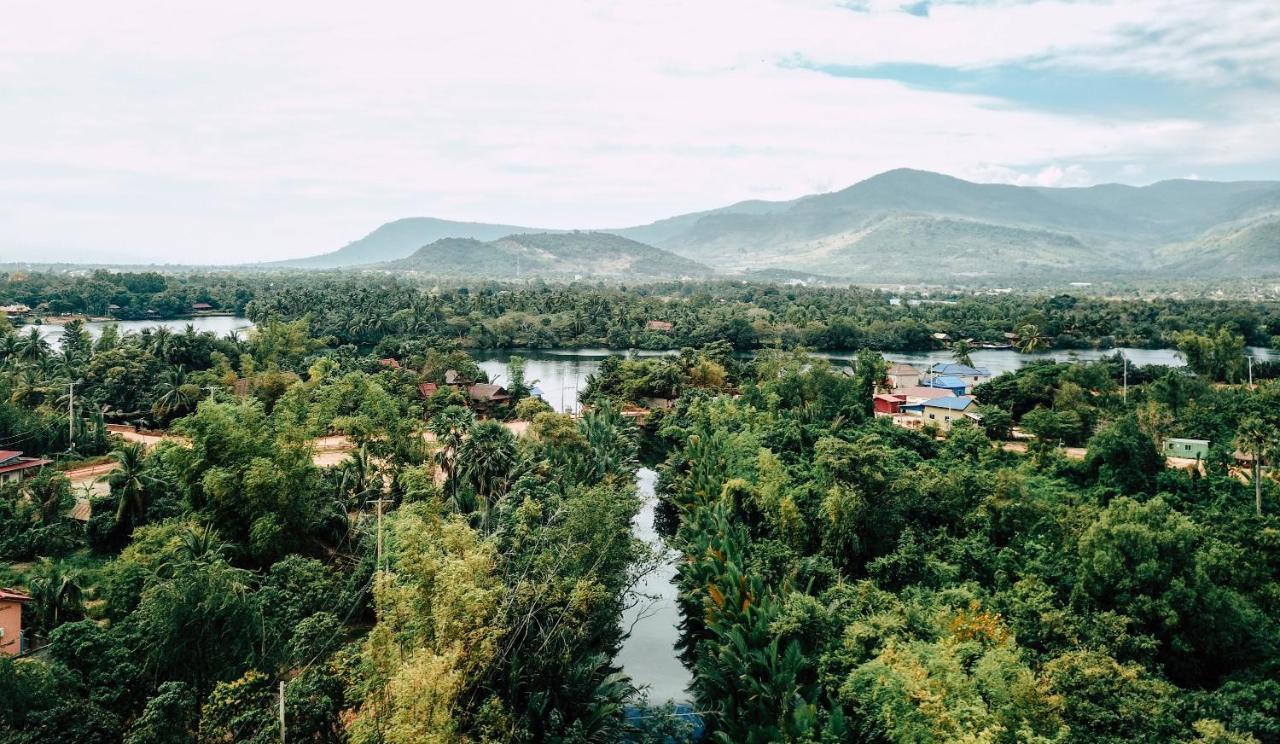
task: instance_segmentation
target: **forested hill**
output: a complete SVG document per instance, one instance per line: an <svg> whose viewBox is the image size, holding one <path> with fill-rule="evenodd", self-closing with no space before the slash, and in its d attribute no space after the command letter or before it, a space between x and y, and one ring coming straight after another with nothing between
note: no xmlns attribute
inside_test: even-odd
<svg viewBox="0 0 1280 744"><path fill-rule="evenodd" d="M1066 272L1084 278L1111 276L1245 276L1280 272L1280 251L1260 251L1253 247L1267 240L1256 233L1244 236L1247 244L1233 250L1222 239L1257 221L1280 219L1280 182L1221 183L1179 180L1138 187L1111 184L1084 188L1044 188L974 183L930 172L901 169L882 174L836 192L776 203L752 202L619 231L723 270L770 268L801 269L866 281L1031 278ZM1220 259L1223 251L1242 259L1224 265Z"/></svg>
<svg viewBox="0 0 1280 744"><path fill-rule="evenodd" d="M398 220L382 225L366 236L332 252L312 257L276 262L272 265L288 267L326 269L375 263L407 257L423 245L444 238L468 238L478 240L492 240L511 234L537 231L536 229L509 225L452 221L425 217L417 217Z"/></svg>
<svg viewBox="0 0 1280 744"><path fill-rule="evenodd" d="M413 271L443 276L504 278L522 276L584 276L634 278L669 278L705 276L711 273L706 266L663 250L613 234L596 232L512 234L487 243L472 239L446 238L424 246L409 257L377 265L378 268L400 271Z"/></svg>
<svg viewBox="0 0 1280 744"><path fill-rule="evenodd" d="M862 282L994 282L1054 279L1080 280L1250 277L1280 275L1276 235L1280 219L1280 182L1212 182L1176 180L1138 187L1110 184L1084 188L1048 188L974 183L934 173L899 168L873 177L842 190L783 202L747 201L712 210L675 216L646 225L592 232L588 247L605 253L581 252L583 238L551 237L576 234L519 227L418 218L395 221L333 253L278 265L308 268L333 268L372 264L406 258L421 247L449 237L491 242L508 236L542 233L539 245L521 242L527 250L546 250L541 244L557 244L555 273L590 275L613 261L616 247L602 241L605 232L665 250L719 272L736 274L764 270L797 271ZM688 274L694 267L686 262L657 275ZM434 266L419 263L418 270L433 271ZM514 276L514 270L490 275L498 277Z"/></svg>

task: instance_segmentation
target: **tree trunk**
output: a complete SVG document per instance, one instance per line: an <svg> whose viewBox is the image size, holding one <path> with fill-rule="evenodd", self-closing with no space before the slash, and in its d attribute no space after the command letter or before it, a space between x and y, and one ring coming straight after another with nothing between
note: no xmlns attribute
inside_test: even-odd
<svg viewBox="0 0 1280 744"><path fill-rule="evenodd" d="M1261 516L1262 512L1261 499L1260 466L1259 458L1255 456L1254 463L1255 505L1257 515Z"/></svg>

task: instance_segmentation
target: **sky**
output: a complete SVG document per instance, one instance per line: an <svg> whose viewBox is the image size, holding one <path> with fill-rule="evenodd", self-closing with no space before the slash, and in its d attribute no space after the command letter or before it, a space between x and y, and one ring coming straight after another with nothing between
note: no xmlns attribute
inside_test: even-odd
<svg viewBox="0 0 1280 744"><path fill-rule="evenodd" d="M0 33L0 260L237 263L311 255L336 249L394 218L421 216L555 228L622 227L747 199L784 199L841 188L897 166L933 170L976 181L1059 187L1118 182L1140 185L1168 178L1280 179L1280 3L1275 0L910 0L545 0L514 2L142 1L50 3L45 0L5 0Z"/></svg>

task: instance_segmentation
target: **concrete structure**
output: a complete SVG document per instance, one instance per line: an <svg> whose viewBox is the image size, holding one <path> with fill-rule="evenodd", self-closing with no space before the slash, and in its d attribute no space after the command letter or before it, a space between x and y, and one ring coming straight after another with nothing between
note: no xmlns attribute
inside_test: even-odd
<svg viewBox="0 0 1280 744"><path fill-rule="evenodd" d="M954 422L962 418L968 418L975 421L981 421L981 416L977 411L977 404L972 396L953 396L933 399L920 404L922 424L927 425L937 426L943 432L949 431Z"/></svg>
<svg viewBox="0 0 1280 744"><path fill-rule="evenodd" d="M930 369L930 373L936 376L944 376L951 377L961 380L970 388L989 380L992 376L989 370L984 368L978 368L958 363L934 363Z"/></svg>
<svg viewBox="0 0 1280 744"><path fill-rule="evenodd" d="M30 597L15 590L0 588L0 654L13 656L26 652L25 643L22 633L22 605L30 600Z"/></svg>
<svg viewBox="0 0 1280 744"><path fill-rule="evenodd" d="M892 415L900 413L903 405L906 401L905 396L890 394L876 394L873 400L873 410L876 415Z"/></svg>
<svg viewBox="0 0 1280 744"><path fill-rule="evenodd" d="M936 375L925 381L922 386L948 390L954 395L964 395L969 392L970 383L962 378L948 375Z"/></svg>
<svg viewBox="0 0 1280 744"><path fill-rule="evenodd" d="M886 373L890 388L895 391L901 389L914 387L920 385L921 372L911 365L903 363L896 363L889 367Z"/></svg>
<svg viewBox="0 0 1280 744"><path fill-rule="evenodd" d="M904 397L906 404L918 404L932 399L956 394L952 390L944 388L939 388L927 386L918 386L896 390L892 394Z"/></svg>
<svg viewBox="0 0 1280 744"><path fill-rule="evenodd" d="M1209 454L1210 440L1183 438L1169 438L1164 441L1162 452L1165 457L1175 457L1189 459L1205 459Z"/></svg>
<svg viewBox="0 0 1280 744"><path fill-rule="evenodd" d="M22 457L22 451L0 450L0 485L15 483L36 476L44 466L52 463L52 461L40 458Z"/></svg>

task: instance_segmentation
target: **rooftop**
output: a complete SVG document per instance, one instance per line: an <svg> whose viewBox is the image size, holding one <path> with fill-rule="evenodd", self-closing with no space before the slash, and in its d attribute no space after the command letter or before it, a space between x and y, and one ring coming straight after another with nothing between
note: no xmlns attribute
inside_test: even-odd
<svg viewBox="0 0 1280 744"><path fill-rule="evenodd" d="M968 365L957 363L935 363L931 368L932 372L945 375L982 376L991 376L990 370L983 368L978 368Z"/></svg>
<svg viewBox="0 0 1280 744"><path fill-rule="evenodd" d="M30 601L31 598L27 595L12 589L0 588L0 601L16 601L21 602Z"/></svg>
<svg viewBox="0 0 1280 744"><path fill-rule="evenodd" d="M910 398L927 399L944 396L954 396L954 391L948 388L944 388L920 386L915 386L896 390L893 394Z"/></svg>
<svg viewBox="0 0 1280 744"><path fill-rule="evenodd" d="M924 402L924 406L931 407L963 411L971 405L975 403L975 399L971 396L954 396L950 397L942 397L929 400Z"/></svg>

